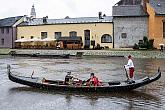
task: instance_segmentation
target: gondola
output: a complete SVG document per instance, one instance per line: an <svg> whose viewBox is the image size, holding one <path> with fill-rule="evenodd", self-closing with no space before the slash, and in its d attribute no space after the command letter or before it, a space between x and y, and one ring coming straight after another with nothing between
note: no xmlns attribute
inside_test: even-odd
<svg viewBox="0 0 165 110"><path fill-rule="evenodd" d="M70 54L66 54L56 55L43 55L39 54L35 53L37 54L32 54L29 56L33 57L46 58L69 58L70 56Z"/></svg>
<svg viewBox="0 0 165 110"><path fill-rule="evenodd" d="M9 54L12 56L27 57L32 57L45 58L66 58L66 59L70 57L70 54L66 54L54 55L44 55L37 53L33 53L35 54Z"/></svg>
<svg viewBox="0 0 165 110"><path fill-rule="evenodd" d="M89 86L81 84L76 84L76 83L71 85L67 85L63 82L65 81L57 80L49 80L44 78L38 77L28 77L16 75L12 73L11 72L11 68L9 64L7 67L7 71L9 79L14 82L25 85L36 88L46 89L47 90L70 91L87 92L113 92L128 91L144 86L153 82L157 80L161 77L161 72L159 68L157 72L157 73L151 77L149 77L147 76L141 79L135 80L135 82L130 83L127 81L107 82L103 82L101 86Z"/></svg>

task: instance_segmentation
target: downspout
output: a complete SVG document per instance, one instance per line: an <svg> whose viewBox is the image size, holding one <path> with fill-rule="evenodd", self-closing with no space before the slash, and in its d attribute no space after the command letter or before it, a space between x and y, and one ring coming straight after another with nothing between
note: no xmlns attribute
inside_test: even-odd
<svg viewBox="0 0 165 110"><path fill-rule="evenodd" d="M112 19L113 31L113 49L114 47L114 23ZM113 19L114 19L114 18L113 17Z"/></svg>
<svg viewBox="0 0 165 110"><path fill-rule="evenodd" d="M13 48L13 26L12 28L12 50Z"/></svg>

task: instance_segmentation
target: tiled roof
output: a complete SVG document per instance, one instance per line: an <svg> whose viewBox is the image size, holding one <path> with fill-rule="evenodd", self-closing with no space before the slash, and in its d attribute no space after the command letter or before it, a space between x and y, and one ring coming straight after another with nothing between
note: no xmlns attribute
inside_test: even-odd
<svg viewBox="0 0 165 110"><path fill-rule="evenodd" d="M131 17L136 16L148 16L148 14L144 11L142 6L140 5L123 5L119 6L113 6L113 14L111 14L115 17L116 16L120 17L127 16L133 16Z"/></svg>
<svg viewBox="0 0 165 110"><path fill-rule="evenodd" d="M1 19L0 20L0 27L11 26L17 21L23 17L24 16L15 16L17 17L12 17Z"/></svg>
<svg viewBox="0 0 165 110"><path fill-rule="evenodd" d="M153 7L157 15L165 15L165 0L149 0L150 5Z"/></svg>
<svg viewBox="0 0 165 110"><path fill-rule="evenodd" d="M128 0L130 1L126 0L121 0L114 5L116 5L120 6L121 5L140 5L142 1L143 0Z"/></svg>
<svg viewBox="0 0 165 110"><path fill-rule="evenodd" d="M107 22L112 22L113 17L109 16L105 16L107 17L102 17L102 19L100 19L97 17L87 17L73 18L59 19L47 19L47 23L43 23L43 18L36 18L25 23L21 24L22 25L36 25L51 24L72 24L83 23L81 24L86 23L95 23L104 22L102 23Z"/></svg>

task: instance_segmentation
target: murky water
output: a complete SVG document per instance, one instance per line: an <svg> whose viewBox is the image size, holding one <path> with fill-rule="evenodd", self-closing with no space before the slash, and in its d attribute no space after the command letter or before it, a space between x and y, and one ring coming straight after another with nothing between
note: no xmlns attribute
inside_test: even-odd
<svg viewBox="0 0 165 110"><path fill-rule="evenodd" d="M1 68L0 75L0 110L114 110L112 109L121 110L164 110L165 108L165 63L165 59L133 59L136 66L135 78L140 78L146 75L150 76L156 73L158 67L160 66L162 71L162 77L157 81L144 87L135 90L130 92L112 93L104 93L100 94L96 93L79 93L47 91L36 89L22 85L11 82L8 78L6 72L6 65L9 64L11 65L13 73L22 75L26 76L30 76L34 69L34 76L45 77L51 79L60 79L58 80L64 79L66 72L70 71L76 76L84 80L88 78L91 72L94 72L100 79L105 81L116 80L122 80L126 79L125 72L123 69L123 64L127 63L127 59L123 58L89 58L78 59L74 58L68 59L50 59L30 58L16 57L4 56L0 56L0 70Z"/></svg>

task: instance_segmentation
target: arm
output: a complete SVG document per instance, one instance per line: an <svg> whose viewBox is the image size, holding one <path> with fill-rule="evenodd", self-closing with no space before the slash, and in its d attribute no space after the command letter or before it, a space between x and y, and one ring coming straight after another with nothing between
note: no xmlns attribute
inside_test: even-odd
<svg viewBox="0 0 165 110"><path fill-rule="evenodd" d="M127 65L124 65L124 67L128 70L131 64L131 61L129 59Z"/></svg>

